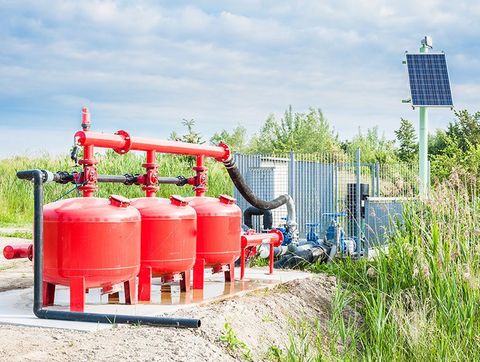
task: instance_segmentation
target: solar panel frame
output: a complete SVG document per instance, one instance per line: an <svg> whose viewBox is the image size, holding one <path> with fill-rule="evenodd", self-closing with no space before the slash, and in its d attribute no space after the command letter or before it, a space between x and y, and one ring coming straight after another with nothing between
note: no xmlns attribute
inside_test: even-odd
<svg viewBox="0 0 480 362"><path fill-rule="evenodd" d="M453 107L453 103L445 54L443 53L419 53L411 54L407 53L406 56L412 102L412 106L439 107Z"/></svg>

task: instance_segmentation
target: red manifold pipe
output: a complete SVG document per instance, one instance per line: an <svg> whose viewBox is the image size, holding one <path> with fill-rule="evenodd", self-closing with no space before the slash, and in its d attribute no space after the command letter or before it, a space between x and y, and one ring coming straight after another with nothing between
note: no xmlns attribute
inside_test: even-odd
<svg viewBox="0 0 480 362"><path fill-rule="evenodd" d="M111 134L89 131L78 131L75 135L77 141L80 146L91 146L103 148L112 148L118 153L126 153L130 150L143 151L155 151L160 153L179 154L185 155L213 157L219 161L226 161L230 156L230 150L227 145L221 144L218 146L203 145L174 141L150 139L151 138L132 137L125 131L119 131L115 134Z"/></svg>
<svg viewBox="0 0 480 362"><path fill-rule="evenodd" d="M12 259L27 258L32 261L33 255L33 244L20 244L22 245L17 245L13 246L9 245L5 246L3 250L3 254L6 259Z"/></svg>
<svg viewBox="0 0 480 362"><path fill-rule="evenodd" d="M241 281L244 277L246 257L246 248L251 246L255 246L268 243L270 248L269 263L269 273L272 274L273 273L274 253L274 247L280 246L283 241L283 234L278 230L273 229L268 233L259 233L261 234L247 232L241 236L241 254L240 258L241 266Z"/></svg>

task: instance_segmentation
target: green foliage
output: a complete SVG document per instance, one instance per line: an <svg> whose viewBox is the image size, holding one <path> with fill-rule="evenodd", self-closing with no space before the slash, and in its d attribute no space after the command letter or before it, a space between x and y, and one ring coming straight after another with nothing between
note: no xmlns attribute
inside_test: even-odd
<svg viewBox="0 0 480 362"><path fill-rule="evenodd" d="M74 168L71 160L67 157L52 157L47 154L37 158L19 157L0 160L0 225L24 225L32 222L33 214L33 187L31 183L17 179L15 173L19 170L35 168L45 169L53 171L63 170L72 171L80 171L80 168ZM130 153L119 155L110 150L105 153L99 153L94 156L99 161L98 168L99 174L122 175L126 173L144 173L145 171L142 165L145 161L143 154ZM163 176L190 176L194 174L192 170L195 160L188 157L181 157L174 155L157 155L157 161L159 165L159 173ZM209 170L208 195L217 197L220 193L232 195L233 187L223 165L208 158L205 163ZM127 186L120 184L99 184L95 195L99 197L107 197L112 194L120 194L129 198L142 197L145 195L139 186ZM74 190L64 197L76 197L78 193L73 185L47 184L45 188L45 203L51 202L56 200L69 190ZM161 197L168 197L173 194L185 196L195 195L190 186L179 187L174 185L162 185L157 195Z"/></svg>
<svg viewBox="0 0 480 362"><path fill-rule="evenodd" d="M441 129L437 129L433 135L429 135L428 142L429 154L434 156L443 154L445 149L446 149L450 140L445 130Z"/></svg>
<svg viewBox="0 0 480 362"><path fill-rule="evenodd" d="M477 146L480 142L480 112L476 112L475 114L470 114L466 109L461 111L455 111L456 118L455 122L449 124L446 133L449 138L456 143L461 151L467 152L471 146Z"/></svg>
<svg viewBox="0 0 480 362"><path fill-rule="evenodd" d="M291 105L285 112L284 117L277 121L273 115L269 116L258 135L255 136L252 142L251 152L255 153L270 154L277 154L286 153L290 151L305 152L316 152L320 153L325 152L335 152L340 150L339 145L338 138L334 133L329 124L320 110L311 108L307 113L293 113Z"/></svg>
<svg viewBox="0 0 480 362"><path fill-rule="evenodd" d="M224 330L219 340L226 344L227 349L234 353L240 352L243 358L248 361L253 361L251 351L248 347L243 341L239 340L233 328L230 323L226 322L224 325Z"/></svg>
<svg viewBox="0 0 480 362"><path fill-rule="evenodd" d="M398 157L401 161L408 162L415 162L415 157L417 153L418 149L418 143L414 127L412 123L408 120L401 118L401 123L399 129L395 130L395 134L399 147L396 152Z"/></svg>
<svg viewBox="0 0 480 362"><path fill-rule="evenodd" d="M194 130L195 122L193 119L188 120L184 119L181 124L187 128L186 133L180 136L175 132L170 133L170 140L185 142L190 143L201 144L205 142L203 140L202 142L202 137L200 133Z"/></svg>
<svg viewBox="0 0 480 362"><path fill-rule="evenodd" d="M244 153L248 150L247 139L247 131L245 127L241 126L237 126L231 133L226 130L225 129L218 133L215 133L210 139L210 143L217 146L221 142L223 142L230 146L230 148L236 152Z"/></svg>
<svg viewBox="0 0 480 362"><path fill-rule="evenodd" d="M362 160L363 162L372 163L378 162L383 163L392 163L398 161L396 155L394 145L394 141L387 140L384 135L379 135L378 127L374 127L367 130L366 134L363 134L360 128L358 134L350 141L343 142L342 148L349 154L353 154L359 147L361 150Z"/></svg>
<svg viewBox="0 0 480 362"><path fill-rule="evenodd" d="M458 182L449 181L438 186L429 199L412 201L404 210L405 224L397 228L389 245L388 253L381 253L373 260L347 260L325 265L317 264L314 268L318 271L331 273L337 276L338 288L334 301L329 336L332 356L337 360L394 361L475 361L480 359L480 306L478 302L480 295L480 236L477 226L480 222L480 199L475 196L475 191ZM361 319L352 317L352 310L361 315Z"/></svg>
<svg viewBox="0 0 480 362"><path fill-rule="evenodd" d="M4 232L0 232L0 236L4 237L19 238L28 239L32 239L33 237L33 233L30 231L21 231L17 230L19 231Z"/></svg>
<svg viewBox="0 0 480 362"><path fill-rule="evenodd" d="M462 176L464 180L477 186L479 181L478 177L480 169L480 112L472 114L465 110L455 113L456 119L450 123L446 131L439 130L435 134L429 141L431 148L431 170L432 176L435 180L440 181L445 180L453 174Z"/></svg>

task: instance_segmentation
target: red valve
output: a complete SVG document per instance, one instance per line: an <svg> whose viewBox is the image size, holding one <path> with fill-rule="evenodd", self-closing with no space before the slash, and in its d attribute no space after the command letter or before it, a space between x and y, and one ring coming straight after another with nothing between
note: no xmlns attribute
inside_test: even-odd
<svg viewBox="0 0 480 362"><path fill-rule="evenodd" d="M91 122L89 111L87 107L83 107L82 110L82 121L81 125L83 130L85 131L89 131L90 130Z"/></svg>
<svg viewBox="0 0 480 362"><path fill-rule="evenodd" d="M11 260L9 259L29 258L27 259L32 260L33 256L33 245L31 244L23 244L21 245L12 246L10 245L5 246L3 250L3 254L5 258Z"/></svg>

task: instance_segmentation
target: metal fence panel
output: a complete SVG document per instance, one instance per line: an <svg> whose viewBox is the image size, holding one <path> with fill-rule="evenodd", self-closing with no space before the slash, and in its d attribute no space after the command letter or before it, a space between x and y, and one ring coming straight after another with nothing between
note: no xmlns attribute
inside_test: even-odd
<svg viewBox="0 0 480 362"><path fill-rule="evenodd" d="M365 238L370 246L377 246L386 244L395 227L395 223L403 223L403 206L406 199L404 198L394 198L372 197L367 199L365 213Z"/></svg>
<svg viewBox="0 0 480 362"><path fill-rule="evenodd" d="M409 197L414 195L417 191L416 167L412 165L398 164L360 163L355 159L355 155L313 154L297 154L292 152L284 156L234 154L237 165L252 189L259 197L269 200L287 193L293 197L296 205L300 236L305 237L307 231L304 223L319 223L317 230L322 236L331 218L323 216L327 213L347 211L347 200L348 184L356 184L358 171L360 171L359 179L360 183L368 185L369 196L396 197ZM344 227L350 237L358 234L358 224L355 220L344 218ZM274 226L281 225L286 214L286 206L272 211ZM249 205L235 188L234 194L241 209L245 210ZM361 220L360 229L366 232L366 220ZM261 229L260 219L254 222L257 230ZM371 215L369 227L373 229ZM370 211L374 205L370 203Z"/></svg>
<svg viewBox="0 0 480 362"><path fill-rule="evenodd" d="M334 176L334 165L330 163L321 163L317 161L307 161L297 160L295 166L295 201L300 234L304 235L307 232L306 223L315 223L319 224L318 229L322 235L326 230L330 219L323 214L335 211Z"/></svg>

